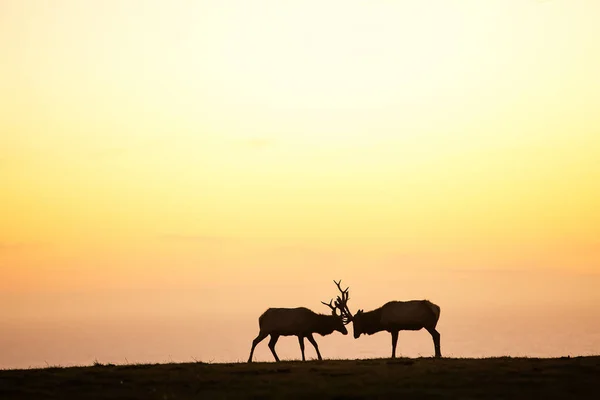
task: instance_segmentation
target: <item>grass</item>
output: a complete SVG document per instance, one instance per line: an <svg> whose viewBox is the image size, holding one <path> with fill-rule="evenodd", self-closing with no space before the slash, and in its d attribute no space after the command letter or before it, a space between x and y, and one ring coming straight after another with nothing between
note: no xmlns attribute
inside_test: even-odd
<svg viewBox="0 0 600 400"><path fill-rule="evenodd" d="M0 370L0 399L262 399L272 398L295 399L348 399L411 398L428 399L451 398L469 399L594 398L599 394L600 356L582 357L545 359L504 357L500 358L472 359L445 358L441 359L424 358L410 359L332 360L303 362L214 364L201 363L138 365L103 365L99 363L89 367L51 368L23 370Z"/></svg>

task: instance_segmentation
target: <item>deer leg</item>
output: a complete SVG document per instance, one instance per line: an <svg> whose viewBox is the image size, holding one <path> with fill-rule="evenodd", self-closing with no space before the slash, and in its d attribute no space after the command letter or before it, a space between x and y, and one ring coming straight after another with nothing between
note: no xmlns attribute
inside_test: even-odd
<svg viewBox="0 0 600 400"><path fill-rule="evenodd" d="M395 358L396 356L396 350L398 338L399 331L393 331L391 332L392 338L392 357L390 358Z"/></svg>
<svg viewBox="0 0 600 400"><path fill-rule="evenodd" d="M441 336L438 331L433 328L431 329L427 329L428 331L431 335L433 339L435 352L435 357L438 358L442 357L441 352L440 340L440 336Z"/></svg>
<svg viewBox="0 0 600 400"><path fill-rule="evenodd" d="M321 354L320 354L318 346L312 334L309 334L307 337L309 341L314 347L316 351L318 358L318 360L322 360Z"/></svg>
<svg viewBox="0 0 600 400"><path fill-rule="evenodd" d="M305 361L305 351L304 340L304 336L298 336L299 343L302 355L302 361Z"/></svg>
<svg viewBox="0 0 600 400"><path fill-rule="evenodd" d="M261 331L257 337L253 340L250 355L248 360L248 364L252 362L253 354L255 347L269 334L264 333Z"/></svg>
<svg viewBox="0 0 600 400"><path fill-rule="evenodd" d="M275 346L279 337L279 335L273 334L271 334L271 338L268 345L276 361L277 362L281 361L280 360L277 355L275 350Z"/></svg>

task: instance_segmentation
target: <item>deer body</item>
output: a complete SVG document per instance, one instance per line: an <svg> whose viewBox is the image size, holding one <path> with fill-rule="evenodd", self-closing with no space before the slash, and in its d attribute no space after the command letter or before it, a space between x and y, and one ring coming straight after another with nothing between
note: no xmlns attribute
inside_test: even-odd
<svg viewBox="0 0 600 400"><path fill-rule="evenodd" d="M435 327L439 318L440 308L436 305L426 300L413 300L409 301L390 301L381 307L381 325L387 328L400 328L400 330L417 330L431 326Z"/></svg>
<svg viewBox="0 0 600 400"><path fill-rule="evenodd" d="M389 331L392 336L392 358L395 358L396 349L399 331L404 330L419 330L425 328L431 335L434 341L435 357L441 357L440 340L440 333L435 329L440 315L440 307L427 300L391 301L376 309L368 312L359 309L353 316L348 307L349 288L342 290L339 282L334 281L341 295L336 298L335 307L340 309L343 319L346 324L352 320L355 340L359 338L362 333L370 335L382 331Z"/></svg>
<svg viewBox="0 0 600 400"><path fill-rule="evenodd" d="M370 335L382 331L387 331L391 333L392 337L392 358L395 358L396 348L399 330L419 330L425 328L431 335L434 341L435 357L441 357L440 340L440 333L435 329L440 315L440 307L427 300L411 300L409 301L390 301L379 308L368 312L364 312L360 309L356 314L349 316L353 323L354 335L356 339L362 334L366 334Z"/></svg>
<svg viewBox="0 0 600 400"><path fill-rule="evenodd" d="M328 335L336 331L338 331L345 335L348 333L342 317L335 314L335 307L332 315L318 314L304 307L296 308L268 308L259 318L259 334L253 341L251 350L248 362L252 362L253 354L255 347L265 338L270 335L269 347L276 361L280 361L275 349L275 344L280 336L297 336L299 341L302 355L302 360L305 361L304 346L304 338L308 339L310 343L314 346L319 360L322 360L317 344L312 333L317 333L323 336Z"/></svg>

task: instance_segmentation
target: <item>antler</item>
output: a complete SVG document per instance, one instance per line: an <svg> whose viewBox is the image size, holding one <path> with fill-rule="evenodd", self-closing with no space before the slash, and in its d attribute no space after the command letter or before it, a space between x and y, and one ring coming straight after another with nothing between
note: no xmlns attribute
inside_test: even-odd
<svg viewBox="0 0 600 400"><path fill-rule="evenodd" d="M348 308L347 303L349 299L349 287L342 291L341 284L341 280L337 282L333 280L341 294L341 297L337 296L335 303L336 308L340 309L341 314L345 324L348 324L352 319L352 315Z"/></svg>
<svg viewBox="0 0 600 400"><path fill-rule="evenodd" d="M329 303L324 303L326 302L321 301L321 303L329 307L332 311L332 312L333 315L337 315L337 308L338 310L337 304L337 300L334 307L334 305L332 305L333 299L331 299ZM342 314L343 316L343 313Z"/></svg>

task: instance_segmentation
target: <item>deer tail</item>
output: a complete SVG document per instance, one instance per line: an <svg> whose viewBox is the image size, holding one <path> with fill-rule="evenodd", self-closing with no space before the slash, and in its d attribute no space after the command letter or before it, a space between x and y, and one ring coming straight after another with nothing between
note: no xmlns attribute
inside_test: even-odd
<svg viewBox="0 0 600 400"><path fill-rule="evenodd" d="M428 305L433 313L435 317L435 319L436 325L439 319L441 310L440 307L433 303L429 301L427 301Z"/></svg>

